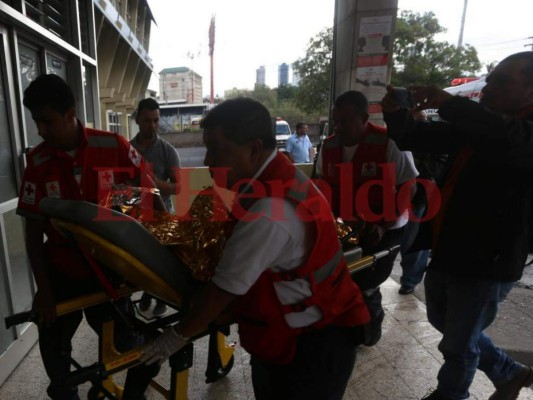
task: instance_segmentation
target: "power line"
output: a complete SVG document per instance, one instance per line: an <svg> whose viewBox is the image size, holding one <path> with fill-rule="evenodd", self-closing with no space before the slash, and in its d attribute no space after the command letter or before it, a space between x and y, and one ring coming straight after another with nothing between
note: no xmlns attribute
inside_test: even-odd
<svg viewBox="0 0 533 400"><path fill-rule="evenodd" d="M526 47L531 46L531 50L533 51L533 36L531 36L526 39L532 40L532 42L529 44L524 45L524 47Z"/></svg>
<svg viewBox="0 0 533 400"><path fill-rule="evenodd" d="M530 38L524 38L511 40L500 42L493 43L477 44L476 47L493 46L512 43L519 42L531 39L532 37L528 37Z"/></svg>

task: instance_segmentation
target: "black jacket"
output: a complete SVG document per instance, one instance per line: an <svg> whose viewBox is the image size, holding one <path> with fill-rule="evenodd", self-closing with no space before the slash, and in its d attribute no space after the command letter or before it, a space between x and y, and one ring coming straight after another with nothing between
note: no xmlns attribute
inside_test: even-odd
<svg viewBox="0 0 533 400"><path fill-rule="evenodd" d="M533 241L533 113L525 118L512 118L494 114L486 110L482 105L461 97L454 97L441 106L439 113L443 121L433 122L416 122L406 116L406 110L384 114L388 129L392 132L400 149L440 154L447 153L451 164L460 151L467 147L473 148L473 154L460 172L444 216L444 221L429 267L446 271L457 276L506 281L515 281L521 278L528 252ZM432 230L425 227L421 229L422 238L417 243L426 242L426 249L432 241L428 234Z"/></svg>

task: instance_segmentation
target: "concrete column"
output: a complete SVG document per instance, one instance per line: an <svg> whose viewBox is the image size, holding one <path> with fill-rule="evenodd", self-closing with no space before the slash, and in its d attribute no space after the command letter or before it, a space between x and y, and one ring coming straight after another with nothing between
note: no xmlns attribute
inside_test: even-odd
<svg viewBox="0 0 533 400"><path fill-rule="evenodd" d="M335 20L334 31L332 100L342 93L348 90L358 90L365 93L369 101L371 119L379 122L382 118L380 102L385 93L385 85L390 82L390 78L392 62L392 45L394 37L398 0L336 0L335 7Z"/></svg>

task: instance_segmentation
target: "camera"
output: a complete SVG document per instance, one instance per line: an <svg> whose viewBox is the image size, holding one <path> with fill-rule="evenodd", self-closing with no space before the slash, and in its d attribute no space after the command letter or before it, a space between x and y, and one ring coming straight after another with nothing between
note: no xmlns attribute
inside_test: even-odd
<svg viewBox="0 0 533 400"><path fill-rule="evenodd" d="M392 93L396 100L400 108L410 109L415 107L415 100L414 91L409 90L405 88L394 88Z"/></svg>

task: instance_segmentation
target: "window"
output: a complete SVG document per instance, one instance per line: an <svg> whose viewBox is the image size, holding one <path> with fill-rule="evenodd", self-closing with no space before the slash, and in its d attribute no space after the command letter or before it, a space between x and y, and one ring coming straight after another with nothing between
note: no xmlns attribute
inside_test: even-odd
<svg viewBox="0 0 533 400"><path fill-rule="evenodd" d="M68 0L48 0L45 2L41 0L25 0L25 4L26 16L30 18L45 28L49 30L64 40L69 41L69 29L70 21L68 17L69 13Z"/></svg>
<svg viewBox="0 0 533 400"><path fill-rule="evenodd" d="M120 134L121 132L121 125L122 113L118 112L115 112L111 110L107 110L108 121L107 122L108 128L107 126L108 131L113 132Z"/></svg>
<svg viewBox="0 0 533 400"><path fill-rule="evenodd" d="M83 81L85 97L85 110L86 112L85 125L89 127L95 127L95 108L93 90L93 86L94 78L96 75L95 69L84 62L82 67L83 73L82 77Z"/></svg>
<svg viewBox="0 0 533 400"><path fill-rule="evenodd" d="M49 53L46 54L47 73L57 75L63 79L63 80L67 81L67 76L66 65L65 61L62 60Z"/></svg>
<svg viewBox="0 0 533 400"><path fill-rule="evenodd" d="M86 55L94 56L90 43L91 43L90 37L93 31L89 28L92 26L91 15L91 10L93 6L92 0L79 0L79 17L80 25L81 45L81 49Z"/></svg>
<svg viewBox="0 0 533 400"><path fill-rule="evenodd" d="M40 75L41 71L38 52L37 50L19 43L19 69L22 88L21 88L23 92L35 78ZM42 140L38 135L37 129L29 111L24 107L25 128L26 136L26 146L31 147L39 144Z"/></svg>

